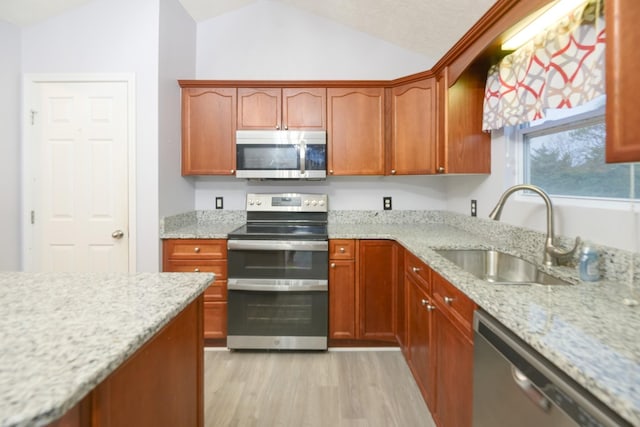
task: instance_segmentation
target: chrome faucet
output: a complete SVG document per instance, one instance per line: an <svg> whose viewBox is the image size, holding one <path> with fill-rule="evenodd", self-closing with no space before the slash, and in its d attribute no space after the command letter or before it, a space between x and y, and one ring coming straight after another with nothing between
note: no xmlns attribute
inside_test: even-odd
<svg viewBox="0 0 640 427"><path fill-rule="evenodd" d="M575 246L569 250L564 250L554 245L554 229L553 208L551 200L545 191L536 186L527 184L521 184L510 187L503 193L495 207L488 217L494 220L499 220L505 203L508 197L515 192L521 190L529 190L539 195L544 201L546 205L547 228L547 232L543 257L543 263L548 266L557 265L562 261L573 256L581 241L579 237L576 238Z"/></svg>

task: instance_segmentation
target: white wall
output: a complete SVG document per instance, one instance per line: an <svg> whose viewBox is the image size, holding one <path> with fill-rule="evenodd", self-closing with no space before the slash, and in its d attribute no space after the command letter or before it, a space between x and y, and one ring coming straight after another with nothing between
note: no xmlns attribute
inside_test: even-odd
<svg viewBox="0 0 640 427"><path fill-rule="evenodd" d="M158 181L159 193L159 217L168 216L194 209L194 180L181 177L181 103L180 88L176 80L194 78L196 58L195 54L196 38L196 24L177 0L160 0L159 69L159 132L158 145L159 177Z"/></svg>
<svg viewBox="0 0 640 427"><path fill-rule="evenodd" d="M197 59L196 74L198 79L265 80L323 80L346 79L363 80L392 79L427 70L440 58L428 58L326 19L274 1L260 0L248 6L198 24L197 37ZM320 192L329 194L331 209L340 210L357 209L382 209L382 196L393 196L393 209L442 209L445 205L442 180L437 177L329 177L325 182L250 182L233 178L213 177L207 178L201 177L196 179L196 209L214 209L214 196L224 196L225 209L243 209L245 192L281 191Z"/></svg>
<svg viewBox="0 0 640 427"><path fill-rule="evenodd" d="M446 209L446 195L444 191L444 181L441 176L396 176L392 177L330 177L323 181L248 181L243 179L210 177L196 180L196 209L201 210L214 209L215 196L224 196L224 209L241 210L245 208L245 196L247 192L297 192L326 193L329 197L329 206L331 210L382 210L382 197L391 196L394 210L411 210L415 209L434 210Z"/></svg>
<svg viewBox="0 0 640 427"><path fill-rule="evenodd" d="M136 138L136 152L137 266L138 271L157 271L159 267L158 256L159 250L158 179L158 86L159 0L94 0L84 5L23 30L23 47L22 68L24 73L135 73L136 83Z"/></svg>
<svg viewBox="0 0 640 427"><path fill-rule="evenodd" d="M584 240L621 249L637 252L639 236L637 224L637 216L627 207L620 209L609 209L593 204L589 206L576 206L572 203L556 198L552 198L554 207L556 235L572 237L579 236ZM473 176L446 176L447 210L469 215L470 199L477 199L478 216L487 218L502 193L510 186L516 184L516 176L514 171L516 156L512 141L508 143L502 132L496 132L492 137L492 172L490 176L483 175ZM508 199L502 212L501 221L546 233L546 212L544 202L536 196L523 197L516 193Z"/></svg>
<svg viewBox="0 0 640 427"><path fill-rule="evenodd" d="M377 79L391 79L427 70L440 58L428 58L363 33L351 29L332 21L274 1L260 0L245 7L198 24L197 43L197 79L267 80L288 79L354 79L358 80Z"/></svg>
<svg viewBox="0 0 640 427"><path fill-rule="evenodd" d="M0 270L19 270L21 265L20 210L20 172L19 168L20 138L20 92L21 76L20 72L21 54L21 43L20 28L0 20L0 57L2 61L0 68L0 121L0 201L0 233L2 240L0 247Z"/></svg>

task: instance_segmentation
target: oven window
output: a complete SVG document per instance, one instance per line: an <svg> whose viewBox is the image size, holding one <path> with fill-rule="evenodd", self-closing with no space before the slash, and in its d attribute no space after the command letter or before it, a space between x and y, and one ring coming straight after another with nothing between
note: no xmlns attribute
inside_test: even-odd
<svg viewBox="0 0 640 427"><path fill-rule="evenodd" d="M260 278L283 279L328 279L328 253L323 251L279 250L229 250L228 255L228 268L229 277L236 278Z"/></svg>
<svg viewBox="0 0 640 427"><path fill-rule="evenodd" d="M326 336L328 325L327 316L328 304L327 292L318 291L296 292L269 292L229 290L228 295L228 335L268 336Z"/></svg>

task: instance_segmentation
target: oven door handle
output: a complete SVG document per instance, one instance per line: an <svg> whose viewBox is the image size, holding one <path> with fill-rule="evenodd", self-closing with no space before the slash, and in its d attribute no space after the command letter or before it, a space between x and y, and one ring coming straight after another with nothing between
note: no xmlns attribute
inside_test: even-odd
<svg viewBox="0 0 640 427"><path fill-rule="evenodd" d="M232 291L236 290L249 291L289 292L318 291L328 291L328 280L280 280L258 279L235 279L229 278L227 284L227 290Z"/></svg>
<svg viewBox="0 0 640 427"><path fill-rule="evenodd" d="M229 250L258 250L271 251L275 250L306 251L328 251L328 241L296 241L252 240L228 240L227 246Z"/></svg>

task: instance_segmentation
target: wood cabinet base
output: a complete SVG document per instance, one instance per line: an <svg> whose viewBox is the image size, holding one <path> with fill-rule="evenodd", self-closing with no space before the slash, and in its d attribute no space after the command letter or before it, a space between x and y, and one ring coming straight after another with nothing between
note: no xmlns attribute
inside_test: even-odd
<svg viewBox="0 0 640 427"><path fill-rule="evenodd" d="M199 297L187 307L174 319L59 420L49 425L55 427L98 426L143 426L166 427L182 425L189 426L203 426L204 421L203 398L203 338L202 327L203 297Z"/></svg>

